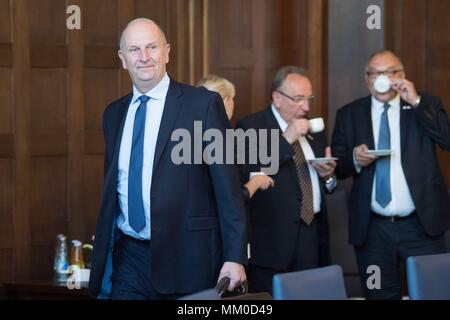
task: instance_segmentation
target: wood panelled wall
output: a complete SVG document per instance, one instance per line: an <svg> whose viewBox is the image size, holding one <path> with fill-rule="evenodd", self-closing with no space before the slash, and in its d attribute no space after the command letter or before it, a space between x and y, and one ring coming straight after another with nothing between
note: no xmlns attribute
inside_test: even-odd
<svg viewBox="0 0 450 320"><path fill-rule="evenodd" d="M128 74L122 68L116 53L120 34L126 23L136 17L148 17L156 21L165 31L171 46L169 73L177 80L194 84L207 73L213 72L229 78L237 85L236 119L251 112L265 108L269 101L269 84L276 69L283 64L298 64L310 69L316 95L320 98L314 113L318 115L323 113L322 81L324 76L322 34L323 1L291 0L282 2L273 0L0 0L0 283L19 279L51 277L55 238L58 233L65 233L71 239L89 241L94 232L100 202L103 179L103 152L102 113L108 103L127 93L131 88ZM67 30L66 25L66 9L68 5L78 5L81 10L82 30Z"/></svg>
<svg viewBox="0 0 450 320"><path fill-rule="evenodd" d="M131 87L127 73L122 70L116 53L120 31L134 17L150 17L162 26L171 45L169 72L176 80L194 84L206 73L215 73L226 77L236 84L237 94L234 122L245 115L266 108L269 102L269 85L277 68L288 63L308 68L318 101L311 114L328 118L329 128L334 122L328 111L328 72L327 47L328 0L25 0L0 0L0 283L17 279L49 277L52 273L53 246L57 233L65 233L71 239L89 241L93 233L100 203L103 180L103 154L102 113L108 103L127 93ZM444 16L450 11L445 0L399 0L391 7L387 37L404 58L406 67L418 86L441 96L448 107L450 103L448 92L450 51L449 24ZM66 29L67 5L77 5L81 8L82 30ZM450 178L447 154L442 161L446 161L447 178ZM431 21L440 21L440 29ZM412 40L417 35L417 44Z"/></svg>
<svg viewBox="0 0 450 320"><path fill-rule="evenodd" d="M202 30L201 22L193 18L202 16L203 1L182 0L0 0L0 283L17 279L50 277L52 272L55 237L60 232L71 238L89 242L94 232L100 202L103 179L103 150L102 113L107 104L127 93L131 88L128 74L121 69L117 53L119 35L124 26L135 17L149 17L158 22L166 32L172 46L170 73L179 80L186 81L201 76L202 41L190 48L196 30ZM67 30L66 25L66 7L77 4L81 9L82 30ZM188 60L196 59L192 68Z"/></svg>
<svg viewBox="0 0 450 320"><path fill-rule="evenodd" d="M232 121L234 123L245 115L264 109L270 104L270 84L278 68L289 64L301 66L308 69L312 81L314 94L318 99L310 113L314 116L323 116L327 119L326 108L326 85L325 79L326 65L324 61L326 46L326 1L318 0L285 0L281 1L271 0L239 0L223 1L213 0L208 2L208 46L207 64L208 68L205 72L215 73L225 77L236 85L235 111Z"/></svg>
<svg viewBox="0 0 450 320"><path fill-rule="evenodd" d="M450 112L450 1L444 0L397 0L395 1L386 1L386 47L396 52L402 58L406 72L406 76L415 83L417 90L426 92L440 97L449 115ZM438 153L442 171L446 178L447 185L450 190L450 152L444 152L439 149Z"/></svg>

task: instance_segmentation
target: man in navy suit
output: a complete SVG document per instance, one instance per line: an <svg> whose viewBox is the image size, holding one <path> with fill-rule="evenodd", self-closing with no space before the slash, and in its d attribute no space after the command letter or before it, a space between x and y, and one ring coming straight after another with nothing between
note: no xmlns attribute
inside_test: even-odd
<svg viewBox="0 0 450 320"><path fill-rule="evenodd" d="M324 131L312 133L308 115L314 99L312 86L305 70L295 66L286 66L278 70L273 81L271 90L272 104L264 110L250 115L239 121L237 127L246 130L250 129L263 130L279 130L278 141L270 141L267 146L279 146L278 150L271 149L267 154L278 155L279 171L271 177L275 182L274 187L255 195L249 202L250 237L249 288L252 292L272 292L272 279L275 274L315 268L329 264L328 227L325 199L325 191L330 192L336 187L336 181L333 174L336 162L332 160L323 164L311 164L306 160L324 156L331 157L331 152ZM243 176L247 179L252 171L260 171L263 166L260 162L243 166Z"/></svg>
<svg viewBox="0 0 450 320"><path fill-rule="evenodd" d="M178 129L187 130L193 138L194 121L201 121L204 130L212 128L220 130L225 136L225 130L230 127L221 98L215 93L176 82L167 75L166 70L170 49L163 32L153 21L141 18L131 21L122 33L119 54L124 69L128 70L133 84L133 92L109 105L104 112L103 121L105 141L104 184L102 203L97 224L89 289L93 297L119 299L169 299L213 287L219 279L226 276L230 278L229 290L245 280L246 244L244 203L241 191L238 172L235 165L217 164L173 164L172 149L178 142L171 139L172 132ZM202 150L208 144L200 142Z"/></svg>
<svg viewBox="0 0 450 320"><path fill-rule="evenodd" d="M444 233L450 226L450 201L445 182L440 170L436 154L436 145L445 150L450 151L450 133L448 115L439 99L424 93L418 94L413 83L405 78L404 68L399 58L389 50L376 53L370 58L366 67L366 80L371 96L359 99L341 108L337 114L332 143L333 152L339 159L336 171L338 178L353 177L353 184L351 193L349 226L350 242L354 245L363 289L368 299L400 299L402 292L400 270L399 265L410 256L445 253ZM390 154L377 156L367 151L371 149L383 149L392 150ZM368 277L373 274L379 278L380 282ZM374 274L372 270L378 270L378 266L381 274Z"/></svg>

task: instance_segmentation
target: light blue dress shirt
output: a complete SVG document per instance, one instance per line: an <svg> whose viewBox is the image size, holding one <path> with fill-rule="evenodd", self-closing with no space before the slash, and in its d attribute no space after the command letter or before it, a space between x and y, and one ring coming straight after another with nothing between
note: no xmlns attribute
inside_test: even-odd
<svg viewBox="0 0 450 320"><path fill-rule="evenodd" d="M167 93L169 88L170 79L166 73L162 80L152 89L144 95L150 96L147 106L144 141L144 154L142 176L142 193L145 215L145 227L138 233L130 227L128 216L128 175L131 152L131 145L134 120L136 111L140 103L139 97L143 94L139 92L135 86L133 86L133 96L130 103L126 117L120 147L118 163L117 192L121 211L117 220L117 227L124 233L137 239L149 240L151 237L151 227L150 214L151 210L150 195L154 157L158 134Z"/></svg>
<svg viewBox="0 0 450 320"><path fill-rule="evenodd" d="M400 95L398 95L387 103L391 106L388 110L388 119L389 123L391 140L390 144L392 149L390 172L392 200L385 208L381 207L375 199L376 177L375 175L372 188L371 203L371 207L372 211L384 216L408 216L415 210L415 206L405 176L402 165L400 121L401 107L401 102ZM376 99L372 95L371 102L371 111L374 145L378 145L379 132L381 116L384 110L384 104ZM353 160L356 172L360 174L362 167L357 163L355 149L353 151Z"/></svg>
<svg viewBox="0 0 450 320"><path fill-rule="evenodd" d="M388 102L391 107L388 110L388 119L389 123L391 140L390 144L392 150L390 172L392 200L384 209L375 199L375 195L376 175L374 178L372 192L371 205L372 211L385 216L407 216L415 210L415 206L409 189L403 169L401 159L401 153L400 112L401 103L399 94L394 99ZM372 97L372 106L371 111L374 140L374 146L378 145L379 132L381 119L381 115L384 110L383 103Z"/></svg>

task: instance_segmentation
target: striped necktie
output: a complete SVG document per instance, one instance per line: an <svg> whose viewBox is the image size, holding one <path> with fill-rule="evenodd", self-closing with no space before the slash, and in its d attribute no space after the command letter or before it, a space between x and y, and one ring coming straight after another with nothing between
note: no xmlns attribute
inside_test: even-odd
<svg viewBox="0 0 450 320"><path fill-rule="evenodd" d="M295 168L296 166L296 171L299 181L302 197L300 217L306 225L310 225L314 218L313 197L312 184L307 162L306 161L302 150L299 141L295 141L293 145Z"/></svg>

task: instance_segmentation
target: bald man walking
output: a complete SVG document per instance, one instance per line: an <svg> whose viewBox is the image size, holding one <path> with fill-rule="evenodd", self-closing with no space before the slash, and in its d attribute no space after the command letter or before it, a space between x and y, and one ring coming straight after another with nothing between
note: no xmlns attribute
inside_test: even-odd
<svg viewBox="0 0 450 320"><path fill-rule="evenodd" d="M230 290L246 278L243 265L247 263L244 204L236 166L223 164L198 164L184 163L176 165L171 158L172 149L179 142L170 140L172 132L177 129L185 129L194 137L194 121L201 121L204 131L213 128L223 132L230 127L222 100L218 94L176 82L167 75L166 65L169 61L170 47L160 27L150 20L141 18L131 21L122 33L118 54L133 83L133 92L110 104L104 112L103 121L105 141L105 168L103 198L96 231L89 291L93 297L107 299L173 299L183 295L213 287L219 279L227 275L230 279Z"/></svg>

